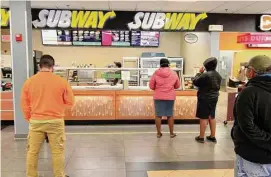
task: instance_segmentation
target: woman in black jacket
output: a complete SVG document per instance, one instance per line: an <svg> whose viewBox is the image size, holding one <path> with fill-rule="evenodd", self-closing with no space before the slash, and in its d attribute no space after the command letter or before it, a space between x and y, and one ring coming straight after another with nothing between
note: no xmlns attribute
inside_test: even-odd
<svg viewBox="0 0 271 177"><path fill-rule="evenodd" d="M215 142L217 141L215 136L216 130L216 122L215 118L216 106L218 101L220 86L222 78L218 72L216 71L217 63L217 59L213 57L206 59L203 64L206 70L206 72L205 73L203 69L201 69L201 73L197 74L193 81L193 83L197 88L198 86L198 91L197 95L198 99L197 106L196 117L200 119L200 135L195 138L196 141L200 143L204 143L205 142L204 138L207 125L208 121L210 126L211 132L210 136L205 137L210 141Z"/></svg>

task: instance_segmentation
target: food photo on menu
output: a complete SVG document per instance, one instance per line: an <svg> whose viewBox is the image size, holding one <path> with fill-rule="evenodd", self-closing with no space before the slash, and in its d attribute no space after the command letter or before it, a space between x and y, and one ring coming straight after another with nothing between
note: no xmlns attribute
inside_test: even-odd
<svg viewBox="0 0 271 177"><path fill-rule="evenodd" d="M130 32L128 31L102 31L102 45L105 46L130 46Z"/></svg>
<svg viewBox="0 0 271 177"><path fill-rule="evenodd" d="M130 32L128 31L112 31L112 37L113 43L112 41L112 46L130 46Z"/></svg>
<svg viewBox="0 0 271 177"><path fill-rule="evenodd" d="M159 32L145 31L132 31L131 34L131 45L137 47L137 46L146 47L157 47L159 46L159 42L160 34Z"/></svg>
<svg viewBox="0 0 271 177"><path fill-rule="evenodd" d="M182 81L183 79L183 86L184 90L192 90L196 89L196 88L193 83L194 76L190 76L184 75Z"/></svg>
<svg viewBox="0 0 271 177"><path fill-rule="evenodd" d="M157 47L159 46L159 40L160 36L159 32L149 32L141 31L140 46L144 46Z"/></svg>
<svg viewBox="0 0 271 177"><path fill-rule="evenodd" d="M102 46L111 46L112 44L112 31L102 31Z"/></svg>
<svg viewBox="0 0 271 177"><path fill-rule="evenodd" d="M72 44L71 39L72 41L71 32L72 31L66 30L57 30L57 41L58 45L70 45Z"/></svg>
<svg viewBox="0 0 271 177"><path fill-rule="evenodd" d="M89 46L101 46L101 31L97 30L98 31L86 30L74 30L72 36L73 34L73 45L84 45Z"/></svg>

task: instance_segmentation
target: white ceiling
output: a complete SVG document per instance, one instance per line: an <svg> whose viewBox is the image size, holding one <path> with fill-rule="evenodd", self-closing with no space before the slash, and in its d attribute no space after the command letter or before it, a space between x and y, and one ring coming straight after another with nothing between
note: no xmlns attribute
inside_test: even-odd
<svg viewBox="0 0 271 177"><path fill-rule="evenodd" d="M106 0L94 1L90 0L70 1L69 0L65 1L55 1L51 0L45 1L40 1L36 0L31 2L32 8L43 8L74 9L78 9L101 10L113 10L136 11L148 11L183 12L198 12L221 13L228 13L251 14L256 14L267 13L271 14L271 1L201 1L189 0L185 1L181 0L151 0L147 1L139 0L135 1L131 0L121 0L123 1L115 0ZM10 2L1 0L1 7L8 7L9 3Z"/></svg>

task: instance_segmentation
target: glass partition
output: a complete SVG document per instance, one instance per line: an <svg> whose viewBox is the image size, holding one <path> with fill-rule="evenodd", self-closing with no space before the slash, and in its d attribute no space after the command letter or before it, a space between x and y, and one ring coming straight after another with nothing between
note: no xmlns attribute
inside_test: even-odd
<svg viewBox="0 0 271 177"><path fill-rule="evenodd" d="M54 71L56 74L67 79L67 80L75 89L77 85L78 86L84 88L106 89L110 90L111 89L123 89L126 82L127 82L128 87L124 89L149 90L149 86L148 88L150 78L157 69L158 68L73 68L75 67L70 68L66 68L56 67ZM176 68L172 68L177 74L182 81L182 69Z"/></svg>

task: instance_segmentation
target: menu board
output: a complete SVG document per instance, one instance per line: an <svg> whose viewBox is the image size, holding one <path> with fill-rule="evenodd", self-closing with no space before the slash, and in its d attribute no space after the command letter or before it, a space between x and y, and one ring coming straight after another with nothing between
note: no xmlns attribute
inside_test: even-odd
<svg viewBox="0 0 271 177"><path fill-rule="evenodd" d="M102 34L102 45L105 46L130 46L130 32L128 31L103 31Z"/></svg>
<svg viewBox="0 0 271 177"><path fill-rule="evenodd" d="M101 46L101 40L102 42L101 35L101 31L99 30L94 31L92 30L74 30L72 31L73 41L73 45L77 46Z"/></svg>
<svg viewBox="0 0 271 177"><path fill-rule="evenodd" d="M140 46L140 44L141 32L139 31L132 31L131 34L131 45L134 46Z"/></svg>
<svg viewBox="0 0 271 177"><path fill-rule="evenodd" d="M72 43L71 32L68 30L42 30L42 43L45 45L72 45Z"/></svg>
<svg viewBox="0 0 271 177"><path fill-rule="evenodd" d="M159 46L159 42L160 34L159 32L153 32L141 31L140 46L144 46L157 47Z"/></svg>
<svg viewBox="0 0 271 177"><path fill-rule="evenodd" d="M131 46L138 47L158 47L159 43L160 33L151 31L128 31L124 30L118 31L107 30L109 31L93 30L53 30L42 30L42 43L45 45L63 45L86 46L122 46L127 47Z"/></svg>
<svg viewBox="0 0 271 177"><path fill-rule="evenodd" d="M112 32L110 31L102 31L102 46L111 46L112 44Z"/></svg>
<svg viewBox="0 0 271 177"><path fill-rule="evenodd" d="M159 32L155 32L141 31L132 31L131 34L131 45L134 46L151 47L157 47L159 46L159 42L160 34Z"/></svg>

